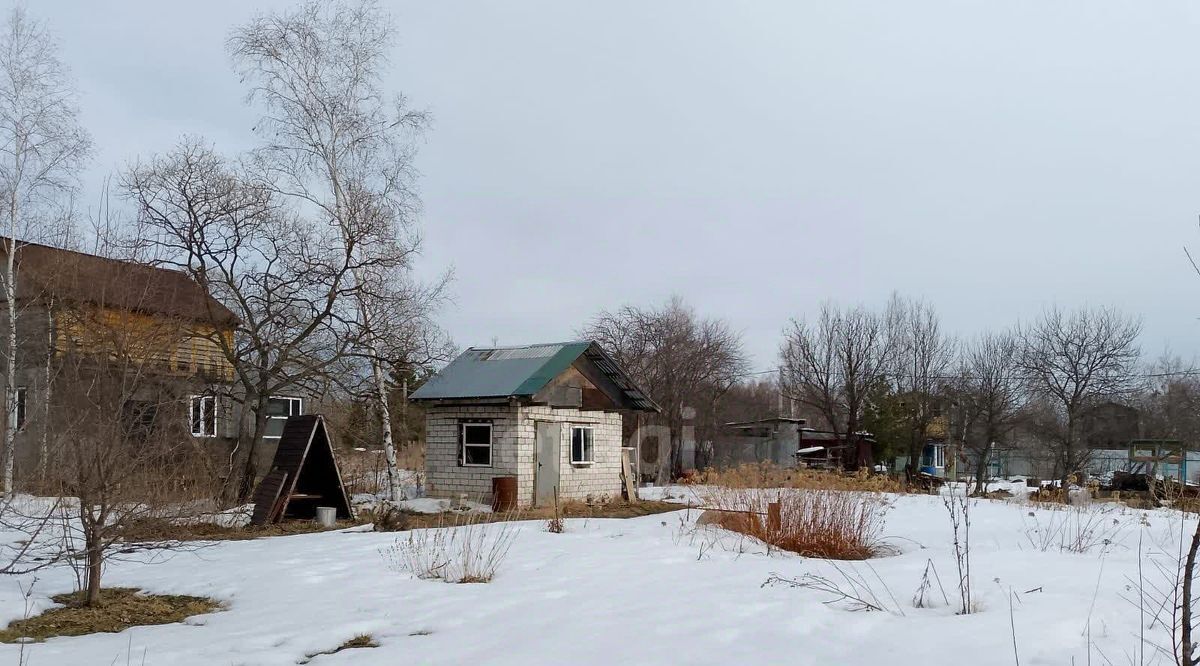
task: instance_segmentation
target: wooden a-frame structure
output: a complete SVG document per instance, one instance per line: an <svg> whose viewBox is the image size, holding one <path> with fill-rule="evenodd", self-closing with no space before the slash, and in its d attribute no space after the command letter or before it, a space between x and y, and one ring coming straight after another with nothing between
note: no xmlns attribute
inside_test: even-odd
<svg viewBox="0 0 1200 666"><path fill-rule="evenodd" d="M289 417L285 425L275 453L271 469L259 485L254 496L255 505L251 521L252 526L278 522L285 518L311 519L316 517L316 507L321 506L335 507L339 519L353 518L353 512L343 484L333 450L333 445L322 415L302 415Z"/></svg>

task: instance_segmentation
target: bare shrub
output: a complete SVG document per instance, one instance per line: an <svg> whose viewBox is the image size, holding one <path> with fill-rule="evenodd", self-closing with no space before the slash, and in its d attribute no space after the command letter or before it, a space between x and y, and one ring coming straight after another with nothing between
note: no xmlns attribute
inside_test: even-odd
<svg viewBox="0 0 1200 666"><path fill-rule="evenodd" d="M862 560L881 554L885 550L880 538L888 503L878 494L816 490L790 490L772 494L750 489L735 489L724 488L710 491L706 502L716 515L710 521L724 528L754 537L773 547L807 556L843 560ZM772 518L770 505L778 503L778 515Z"/></svg>
<svg viewBox="0 0 1200 666"><path fill-rule="evenodd" d="M397 539L393 545L383 550L382 554L393 569L409 572L421 579L436 579L451 583L490 583L505 558L518 532L511 522L481 522L468 514L461 523L454 526L414 530Z"/></svg>
<svg viewBox="0 0 1200 666"><path fill-rule="evenodd" d="M1095 550L1105 553L1123 540L1128 522L1120 519L1121 510L1113 506L1060 505L1041 514L1030 510L1024 520L1026 539L1033 548L1042 552L1055 551L1086 554Z"/></svg>

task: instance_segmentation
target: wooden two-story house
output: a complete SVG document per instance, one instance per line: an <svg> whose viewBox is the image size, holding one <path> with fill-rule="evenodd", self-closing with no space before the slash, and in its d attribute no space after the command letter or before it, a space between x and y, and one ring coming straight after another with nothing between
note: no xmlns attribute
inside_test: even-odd
<svg viewBox="0 0 1200 666"><path fill-rule="evenodd" d="M143 399L133 393L122 407L129 417L150 423L166 419L178 426L171 431L209 441L216 452L238 435L228 396L234 378L233 369L219 345L231 342L237 322L235 315L182 272L133 262L122 261L31 243L18 243L15 257L18 353L16 359L16 408L2 411L3 424L16 423L16 464L18 481L43 464L49 464L46 435L63 416L55 411L69 408L55 403L56 381L79 381L80 374L65 372L66 364L100 363L119 356L133 362L138 372L152 377L156 395ZM0 290L0 345L7 341L8 323L7 304ZM0 354L0 397L6 390L6 354ZM0 244L0 266L6 261L7 241ZM280 405L291 414L291 403Z"/></svg>

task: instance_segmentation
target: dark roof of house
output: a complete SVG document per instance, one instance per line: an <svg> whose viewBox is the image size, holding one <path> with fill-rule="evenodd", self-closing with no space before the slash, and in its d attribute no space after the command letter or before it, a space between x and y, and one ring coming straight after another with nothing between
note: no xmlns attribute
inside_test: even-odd
<svg viewBox="0 0 1200 666"><path fill-rule="evenodd" d="M181 271L134 262L114 259L33 243L17 241L17 300L36 300L50 298L204 322L225 326L235 325L238 321L236 315L209 294L197 283ZM0 242L0 257L8 243Z"/></svg>
<svg viewBox="0 0 1200 666"><path fill-rule="evenodd" d="M472 348L465 351L410 396L414 401L433 400L519 398L530 398L582 357L591 363L621 391L625 403L638 410L658 412L659 408L597 343L591 340L512 347Z"/></svg>

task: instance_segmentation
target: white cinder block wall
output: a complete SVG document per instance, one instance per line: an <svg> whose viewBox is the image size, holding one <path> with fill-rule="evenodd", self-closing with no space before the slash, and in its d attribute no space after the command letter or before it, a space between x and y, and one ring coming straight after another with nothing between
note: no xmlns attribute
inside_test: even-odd
<svg viewBox="0 0 1200 666"><path fill-rule="evenodd" d="M430 406L427 413L426 450L426 493L434 497L454 497L465 493L471 501L490 503L493 477L516 475L520 478L517 445L517 407L508 405L490 406ZM459 429L463 419L491 419L493 426L492 467L464 467L459 465Z"/></svg>
<svg viewBox="0 0 1200 666"><path fill-rule="evenodd" d="M622 417L619 413L538 406L526 407L505 405L487 406L429 406L427 414L426 461L426 493L434 497L454 497L465 493L471 501L491 503L492 478L499 476L517 476L519 502L524 506L533 504L536 467L536 423L541 420L563 423L559 447L560 465L559 497L565 499L585 499L620 498L621 478ZM459 427L466 419L491 419L493 426L492 467L465 467L459 465ZM571 424L593 426L594 462L589 465L572 465L570 461Z"/></svg>
<svg viewBox="0 0 1200 666"><path fill-rule="evenodd" d="M560 455L559 497L564 499L599 500L603 498L621 498L621 476L622 418L619 413L538 406L522 408L521 431L522 460L528 450L528 476L519 480L521 502L532 503L534 495L534 453L536 449L536 421L562 422L559 451ZM571 451L571 425L593 426L594 462L589 465L572 465L570 461Z"/></svg>

